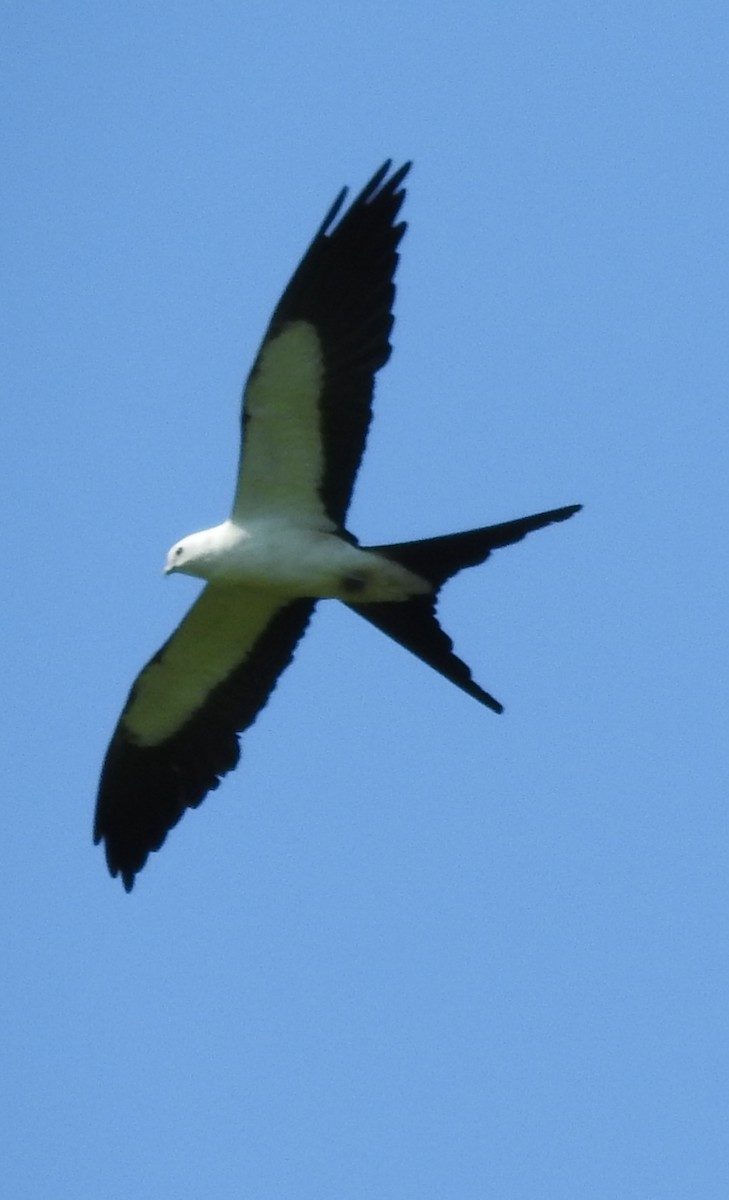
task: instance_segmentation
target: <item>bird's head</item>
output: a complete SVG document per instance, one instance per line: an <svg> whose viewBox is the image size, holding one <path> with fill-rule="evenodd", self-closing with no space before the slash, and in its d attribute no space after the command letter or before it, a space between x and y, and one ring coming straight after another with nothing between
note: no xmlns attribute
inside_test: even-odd
<svg viewBox="0 0 729 1200"><path fill-rule="evenodd" d="M201 578L207 578L209 573L209 566L211 554L213 548L210 529L189 535L174 544L168 553L164 568L164 574L182 573Z"/></svg>

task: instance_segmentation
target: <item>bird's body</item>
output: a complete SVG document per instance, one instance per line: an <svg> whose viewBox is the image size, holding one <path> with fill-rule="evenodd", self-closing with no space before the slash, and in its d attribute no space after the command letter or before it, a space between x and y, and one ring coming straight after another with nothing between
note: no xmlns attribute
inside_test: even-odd
<svg viewBox="0 0 729 1200"><path fill-rule="evenodd" d="M253 517L243 524L231 519L213 528L190 535L170 551L164 573L182 572L218 585L239 584L268 589L284 597L309 597L319 599L337 599L348 602L402 601L411 596L430 592L430 585L400 565L358 545L336 533L274 515Z"/></svg>
<svg viewBox="0 0 729 1200"><path fill-rule="evenodd" d="M502 706L476 683L437 622L435 609L439 588L457 571L484 561L493 549L521 540L528 532L569 517L580 508L575 505L496 525L410 543L361 548L344 524L370 421L374 376L389 356L397 247L406 226L396 223L409 163L389 176L390 162L384 164L345 213L339 216L346 192L340 192L275 310L244 392L241 457L232 514L219 525L182 538L169 552L164 573L189 573L207 584L174 634L140 673L130 693L104 760L96 806L95 841L105 841L108 866L130 891L136 874L188 807L196 807L239 760L238 735L252 724L291 658L318 600L339 599L484 705L499 713Z"/></svg>

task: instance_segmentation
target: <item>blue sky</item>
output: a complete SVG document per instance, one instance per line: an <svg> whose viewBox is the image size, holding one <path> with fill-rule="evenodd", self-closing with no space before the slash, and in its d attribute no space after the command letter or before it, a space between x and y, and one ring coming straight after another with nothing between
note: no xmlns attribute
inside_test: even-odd
<svg viewBox="0 0 729 1200"><path fill-rule="evenodd" d="M3 376L5 432L0 449L3 525L4 821L1 841L3 1174L14 1200L156 1198L231 1200L530 1200L722 1198L728 1194L727 518L729 16L721 3L371 3L49 4L3 6L2 141ZM132 679L197 594L195 580L160 577L166 550L179 536L225 518L233 491L240 388L275 300L342 184L358 189L385 157L412 160L392 359L378 379L375 420L349 523L363 541L405 540L583 501L581 516L500 553L447 588L440 615L478 680L507 706L502 718L487 712L345 610L326 604L244 746L241 766L149 863L131 897L109 878L89 835L100 760Z"/></svg>

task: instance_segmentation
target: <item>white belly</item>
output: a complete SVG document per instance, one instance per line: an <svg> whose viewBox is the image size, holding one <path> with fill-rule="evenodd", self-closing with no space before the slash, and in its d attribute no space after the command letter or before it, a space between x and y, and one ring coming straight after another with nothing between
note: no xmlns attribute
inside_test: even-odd
<svg viewBox="0 0 729 1200"><path fill-rule="evenodd" d="M299 597L335 598L351 602L395 601L432 591L430 584L398 564L355 546L328 532L299 527L280 519L262 518L246 522L245 528L228 521L220 528L222 545L207 577L218 582L248 582L252 585Z"/></svg>

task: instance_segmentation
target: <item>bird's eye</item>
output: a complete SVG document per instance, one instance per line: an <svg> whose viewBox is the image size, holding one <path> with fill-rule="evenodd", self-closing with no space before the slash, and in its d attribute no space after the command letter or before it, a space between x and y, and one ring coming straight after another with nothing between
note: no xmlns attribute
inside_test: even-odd
<svg viewBox="0 0 729 1200"><path fill-rule="evenodd" d="M183 552L183 548L180 546L178 546L175 551L175 557L179 558L180 556Z"/></svg>

